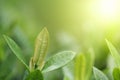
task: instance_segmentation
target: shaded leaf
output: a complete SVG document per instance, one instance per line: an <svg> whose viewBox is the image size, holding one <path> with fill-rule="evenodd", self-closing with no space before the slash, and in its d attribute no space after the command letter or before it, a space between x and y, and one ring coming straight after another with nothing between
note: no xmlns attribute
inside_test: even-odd
<svg viewBox="0 0 120 80"><path fill-rule="evenodd" d="M39 71L41 70L36 70L32 72L26 77L26 79L24 80L43 80L43 76L41 72Z"/></svg>
<svg viewBox="0 0 120 80"><path fill-rule="evenodd" d="M64 52L60 52L57 54L48 59L45 64L42 71L43 73L51 71L59 68L62 67L72 60L73 60L74 56L75 58L75 53L71 51L62 51Z"/></svg>
<svg viewBox="0 0 120 80"><path fill-rule="evenodd" d="M108 80L108 79L104 73L97 69L98 68L93 67L93 71L95 78L95 80Z"/></svg>
<svg viewBox="0 0 120 80"><path fill-rule="evenodd" d="M26 69L24 73L23 80L25 80L26 79L30 72L29 73Z"/></svg>
<svg viewBox="0 0 120 80"><path fill-rule="evenodd" d="M9 37L4 35L4 37L10 48L20 61L25 65L28 70L29 70L29 68L27 64L26 63L24 56L23 56L21 51L17 44L10 38Z"/></svg>
<svg viewBox="0 0 120 80"><path fill-rule="evenodd" d="M114 80L120 80L120 69L118 68L114 68L113 73Z"/></svg>
<svg viewBox="0 0 120 80"><path fill-rule="evenodd" d="M117 64L118 67L120 67L120 56L116 49L112 44L113 43L110 43L107 39L106 41L108 46L112 56L113 56L114 59L116 64Z"/></svg>
<svg viewBox="0 0 120 80"><path fill-rule="evenodd" d="M33 58L34 63L38 66L39 66L41 70L42 67L44 62L44 60L46 53L48 45L49 34L46 28L44 28L39 34L36 40L35 46L35 50Z"/></svg>

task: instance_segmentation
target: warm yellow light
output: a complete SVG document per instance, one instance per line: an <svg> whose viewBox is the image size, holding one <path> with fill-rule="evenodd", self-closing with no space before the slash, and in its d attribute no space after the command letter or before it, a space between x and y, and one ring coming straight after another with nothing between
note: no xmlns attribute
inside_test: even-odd
<svg viewBox="0 0 120 80"><path fill-rule="evenodd" d="M105 18L112 18L116 16L117 14L117 1L115 0L101 0L98 6L98 9L99 15L104 17Z"/></svg>
<svg viewBox="0 0 120 80"><path fill-rule="evenodd" d="M91 3L92 9L91 8L92 12L92 17L101 21L106 22L112 21L118 19L119 12L120 10L119 9L120 5L119 7L120 3L119 5L119 0L95 0L97 1L93 1L92 5Z"/></svg>

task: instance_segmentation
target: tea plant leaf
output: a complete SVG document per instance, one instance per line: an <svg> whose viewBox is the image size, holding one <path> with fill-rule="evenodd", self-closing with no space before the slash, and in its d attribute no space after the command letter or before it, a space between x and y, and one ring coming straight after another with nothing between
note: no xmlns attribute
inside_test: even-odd
<svg viewBox="0 0 120 80"><path fill-rule="evenodd" d="M66 76L65 75L63 80L71 80Z"/></svg>
<svg viewBox="0 0 120 80"><path fill-rule="evenodd" d="M71 51L62 51L64 52L60 52L57 54L48 59L45 64L42 71L43 73L51 71L59 68L62 67L72 60L73 60L74 56L75 58L75 53Z"/></svg>
<svg viewBox="0 0 120 80"><path fill-rule="evenodd" d="M70 62L67 66L63 67L64 77L65 80L67 79L70 80L89 80L91 76L93 63L94 63L94 57L93 50L91 49L85 54L78 54L73 62L73 63L70 64Z"/></svg>
<svg viewBox="0 0 120 80"><path fill-rule="evenodd" d="M87 53L83 55L85 55L86 63L87 67L86 65L85 76L85 80L89 80L92 72L92 68L94 64L94 54L92 50L91 50Z"/></svg>
<svg viewBox="0 0 120 80"><path fill-rule="evenodd" d="M26 77L26 79L24 80L43 80L43 76L40 70L36 70L32 72Z"/></svg>
<svg viewBox="0 0 120 80"><path fill-rule="evenodd" d="M111 43L107 40L106 39L107 44L112 56L113 56L114 59L116 64L117 64L118 67L120 67L120 56L116 49L112 44L113 43Z"/></svg>
<svg viewBox="0 0 120 80"><path fill-rule="evenodd" d="M118 68L114 68L113 73L114 80L120 80L120 69Z"/></svg>
<svg viewBox="0 0 120 80"><path fill-rule="evenodd" d="M34 63L39 67L41 68L39 69L41 69L44 63L44 60L46 53L48 45L49 34L46 28L44 28L39 34L36 40L35 46L35 50L33 58Z"/></svg>
<svg viewBox="0 0 120 80"><path fill-rule="evenodd" d="M29 73L26 69L23 76L23 80L25 80L30 73L30 71Z"/></svg>
<svg viewBox="0 0 120 80"><path fill-rule="evenodd" d="M96 80L108 80L108 79L104 73L97 69L98 68L93 67L93 72Z"/></svg>
<svg viewBox="0 0 120 80"><path fill-rule="evenodd" d="M34 66L35 66L33 61L33 57L32 56L29 62L29 66L30 72L34 71Z"/></svg>
<svg viewBox="0 0 120 80"><path fill-rule="evenodd" d="M75 80L85 80L85 72L86 66L86 62L84 54L79 54L75 59Z"/></svg>
<svg viewBox="0 0 120 80"><path fill-rule="evenodd" d="M68 64L66 65L62 68L64 75L64 80L74 80L74 60L72 61Z"/></svg>
<svg viewBox="0 0 120 80"><path fill-rule="evenodd" d="M22 52L18 46L14 41L15 40L13 40L7 36L4 35L4 37L6 41L10 48L19 60L25 65L28 70L29 70L29 68L27 64L26 63L24 56L23 57Z"/></svg>

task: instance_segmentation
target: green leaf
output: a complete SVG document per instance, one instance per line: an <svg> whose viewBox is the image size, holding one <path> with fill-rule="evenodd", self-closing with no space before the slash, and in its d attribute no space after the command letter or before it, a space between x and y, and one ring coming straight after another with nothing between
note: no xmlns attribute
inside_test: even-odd
<svg viewBox="0 0 120 80"><path fill-rule="evenodd" d="M91 49L86 53L82 54L78 54L72 64L71 61L67 66L63 67L64 79L73 80L89 80L91 76L93 64L94 64L94 57L93 50Z"/></svg>
<svg viewBox="0 0 120 80"><path fill-rule="evenodd" d="M10 38L9 37L4 35L4 37L10 48L19 60L25 65L28 70L29 70L29 68L27 64L26 63L24 56L23 56L21 51L17 44Z"/></svg>
<svg viewBox="0 0 120 80"><path fill-rule="evenodd" d="M98 68L93 67L93 71L95 78L95 80L108 80L108 79L104 73L97 69Z"/></svg>
<svg viewBox="0 0 120 80"><path fill-rule="evenodd" d="M32 72L26 77L26 79L24 80L43 80L43 76L40 70L36 70Z"/></svg>
<svg viewBox="0 0 120 80"><path fill-rule="evenodd" d="M39 34L36 40L35 46L35 50L33 58L34 63L40 68L38 69L42 69L42 68L44 64L44 59L46 55L47 48L48 46L49 34L46 28L44 28Z"/></svg>
<svg viewBox="0 0 120 80"><path fill-rule="evenodd" d="M108 46L112 56L113 56L114 59L116 64L117 64L118 67L120 67L120 56L116 49L112 44L113 43L110 43L107 39L106 41Z"/></svg>
<svg viewBox="0 0 120 80"><path fill-rule="evenodd" d="M66 76L65 75L63 80L71 80Z"/></svg>
<svg viewBox="0 0 120 80"><path fill-rule="evenodd" d="M88 52L89 53L83 54L85 55L86 63L87 67L86 65L85 76L85 80L89 80L92 72L92 68L94 64L94 55L93 50L90 49Z"/></svg>
<svg viewBox="0 0 120 80"><path fill-rule="evenodd" d="M86 66L86 62L84 54L80 54L76 56L78 57L75 58L75 80L85 80L85 72Z"/></svg>
<svg viewBox="0 0 120 80"><path fill-rule="evenodd" d="M68 64L66 65L62 68L64 76L64 80L74 80L74 60L72 61Z"/></svg>
<svg viewBox="0 0 120 80"><path fill-rule="evenodd" d="M113 73L114 80L120 80L120 69L118 68L114 68Z"/></svg>
<svg viewBox="0 0 120 80"><path fill-rule="evenodd" d="M43 73L51 71L59 68L62 67L72 60L73 60L74 56L75 58L75 53L71 51L62 51L64 52L59 52L59 53L53 56L47 60L42 70Z"/></svg>

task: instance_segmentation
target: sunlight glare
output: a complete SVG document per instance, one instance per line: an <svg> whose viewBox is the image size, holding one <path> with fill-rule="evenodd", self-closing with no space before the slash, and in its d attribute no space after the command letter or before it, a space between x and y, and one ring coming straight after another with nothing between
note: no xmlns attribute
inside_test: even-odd
<svg viewBox="0 0 120 80"><path fill-rule="evenodd" d="M99 11L100 15L101 13L101 16L108 18L113 17L115 17L117 13L117 1L115 0L101 0L100 4L99 5L99 9L98 7Z"/></svg>
<svg viewBox="0 0 120 80"><path fill-rule="evenodd" d="M91 11L92 9L92 14L93 18L96 18L101 21L108 22L114 21L118 19L120 9L119 11L119 9L120 5L119 7L120 3L119 5L119 0L95 0L97 1L93 1L92 5L91 3L92 8Z"/></svg>

